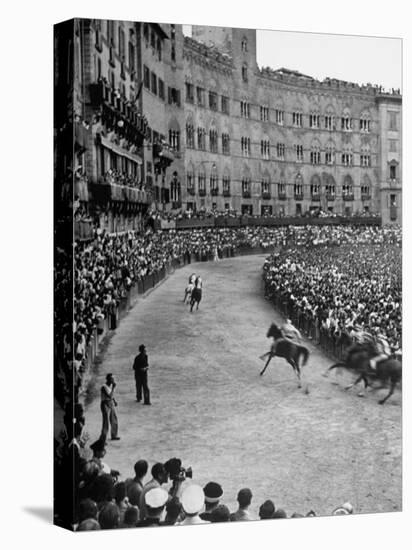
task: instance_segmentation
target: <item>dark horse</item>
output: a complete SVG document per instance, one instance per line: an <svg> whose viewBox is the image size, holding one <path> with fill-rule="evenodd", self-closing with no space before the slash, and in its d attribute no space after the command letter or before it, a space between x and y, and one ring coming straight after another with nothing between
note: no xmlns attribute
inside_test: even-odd
<svg viewBox="0 0 412 550"><path fill-rule="evenodd" d="M193 307L196 302L197 305L196 310L200 309L199 308L199 304L202 298L202 289L200 288L195 287L192 291L190 302L190 312L194 311L193 310Z"/></svg>
<svg viewBox="0 0 412 550"><path fill-rule="evenodd" d="M389 393L384 398L379 401L379 404L384 404L393 393L397 384L402 380L402 364L399 360L392 356L387 359L380 361L377 365L375 370L370 367L370 360L375 354L369 345L364 346L358 345L349 351L346 361L336 363L329 367L325 374L328 374L330 370L341 367L343 367L359 375L355 382L345 387L346 391L363 380L365 389L369 386L369 379L375 379L380 381L383 387L388 380L390 383Z"/></svg>
<svg viewBox="0 0 412 550"><path fill-rule="evenodd" d="M275 353L272 350L263 355L262 358L268 355L268 359L263 369L260 373L261 377L263 375L269 363L273 357L277 356L285 358L293 368L298 378L298 387L301 388L301 367L305 365L309 357L309 352L307 348L301 345L295 343L287 339L283 339L278 342ZM283 337L281 330L275 323L272 323L267 333L267 338L272 337L276 340ZM301 364L301 358L303 355L303 360Z"/></svg>

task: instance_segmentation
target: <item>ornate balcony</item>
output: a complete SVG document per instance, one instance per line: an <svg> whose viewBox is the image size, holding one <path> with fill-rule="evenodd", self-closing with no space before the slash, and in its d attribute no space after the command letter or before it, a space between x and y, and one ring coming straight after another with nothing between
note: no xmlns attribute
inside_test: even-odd
<svg viewBox="0 0 412 550"><path fill-rule="evenodd" d="M262 199L266 200L270 200L271 198L271 193L269 192L262 192Z"/></svg>
<svg viewBox="0 0 412 550"><path fill-rule="evenodd" d="M187 194L193 196L195 195L195 188L193 187L188 187L187 190Z"/></svg>
<svg viewBox="0 0 412 550"><path fill-rule="evenodd" d="M211 191L211 195L213 196L217 196L219 192L219 190L217 186L216 188L212 188Z"/></svg>
<svg viewBox="0 0 412 550"><path fill-rule="evenodd" d="M344 197L342 197L344 201L353 201L354 199L354 195L353 193L351 194L346 194L342 196Z"/></svg>
<svg viewBox="0 0 412 550"><path fill-rule="evenodd" d="M206 190L204 189L199 189L198 193L200 197L205 197L206 195Z"/></svg>
<svg viewBox="0 0 412 550"><path fill-rule="evenodd" d="M312 194L311 196L311 200L315 202L321 201L320 200L320 194Z"/></svg>
<svg viewBox="0 0 412 550"><path fill-rule="evenodd" d="M329 201L334 201L336 197L337 196L333 193L326 193L326 200Z"/></svg>
<svg viewBox="0 0 412 550"><path fill-rule="evenodd" d="M140 146L148 131L148 125L146 117L141 114L134 104L126 99L126 97L120 95L119 91L112 88L105 78L89 85L90 100L93 107L98 110L103 124L108 128L115 129L118 134L126 139L135 143Z"/></svg>
<svg viewBox="0 0 412 550"><path fill-rule="evenodd" d="M281 200L285 200L287 199L286 192L278 192L278 199Z"/></svg>
<svg viewBox="0 0 412 550"><path fill-rule="evenodd" d="M155 164L160 165L161 168L167 168L172 164L175 159L176 155L174 151L167 143L163 142L158 142L153 144L153 156Z"/></svg>
<svg viewBox="0 0 412 550"><path fill-rule="evenodd" d="M299 200L299 201L303 200L303 193L294 193L294 198L295 200Z"/></svg>
<svg viewBox="0 0 412 550"><path fill-rule="evenodd" d="M222 197L230 197L231 195L230 190L228 189L223 189L222 195L224 196Z"/></svg>
<svg viewBox="0 0 412 550"><path fill-rule="evenodd" d="M369 193L362 193L361 196L361 200L363 201L370 200L371 198L371 194Z"/></svg>
<svg viewBox="0 0 412 550"><path fill-rule="evenodd" d="M251 197L251 192L249 191L242 191L242 197L245 198L250 199Z"/></svg>

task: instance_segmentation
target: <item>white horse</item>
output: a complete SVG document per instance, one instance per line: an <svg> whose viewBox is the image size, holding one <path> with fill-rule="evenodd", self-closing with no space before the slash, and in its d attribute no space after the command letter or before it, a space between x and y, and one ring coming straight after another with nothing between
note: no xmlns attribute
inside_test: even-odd
<svg viewBox="0 0 412 550"><path fill-rule="evenodd" d="M185 303L189 303L192 295L192 292L195 287L194 283L189 283L189 284L185 289L185 293L183 302Z"/></svg>

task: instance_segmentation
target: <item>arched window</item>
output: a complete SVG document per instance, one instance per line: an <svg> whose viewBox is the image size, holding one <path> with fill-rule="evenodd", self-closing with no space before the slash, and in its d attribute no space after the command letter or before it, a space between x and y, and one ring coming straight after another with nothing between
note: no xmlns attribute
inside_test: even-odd
<svg viewBox="0 0 412 550"><path fill-rule="evenodd" d="M174 207L179 207L177 203L181 203L181 187L180 180L178 176L178 173L175 171L172 176L170 190L171 188L171 199L172 203L175 203Z"/></svg>
<svg viewBox="0 0 412 550"><path fill-rule="evenodd" d="M249 81L248 80L248 69L246 64L245 63L242 67L242 80L245 82Z"/></svg>
<svg viewBox="0 0 412 550"><path fill-rule="evenodd" d="M241 49L243 53L246 53L248 50L248 44L246 36L245 38L244 36L241 42Z"/></svg>
<svg viewBox="0 0 412 550"><path fill-rule="evenodd" d="M169 124L169 144L171 148L178 152L180 151L180 128L178 123L176 119L173 119Z"/></svg>
<svg viewBox="0 0 412 550"><path fill-rule="evenodd" d="M219 152L218 151L218 133L213 123L209 131L209 144L210 152L215 153Z"/></svg>
<svg viewBox="0 0 412 550"><path fill-rule="evenodd" d="M372 187L370 178L366 173L362 180L361 191L361 199L363 200L367 200L371 198L371 187Z"/></svg>
<svg viewBox="0 0 412 550"><path fill-rule="evenodd" d="M368 142L364 142L361 146L360 153L360 166L363 167L371 167L371 154L370 145Z"/></svg>
<svg viewBox="0 0 412 550"><path fill-rule="evenodd" d="M326 145L325 150L325 164L327 165L331 165L335 164L335 145L333 141L329 140Z"/></svg>
<svg viewBox="0 0 412 550"><path fill-rule="evenodd" d="M316 174L312 176L311 181L310 189L311 195L312 200L319 200L320 196L321 186L321 181L319 175Z"/></svg>
<svg viewBox="0 0 412 550"><path fill-rule="evenodd" d="M296 200L302 200L303 198L303 180L302 176L299 172L295 177L294 188L294 195Z"/></svg>
<svg viewBox="0 0 412 550"><path fill-rule="evenodd" d="M335 181L332 175L327 175L325 179L326 184L325 187L326 196L327 200L334 200L336 195L336 186Z"/></svg>
<svg viewBox="0 0 412 550"><path fill-rule="evenodd" d="M215 164L213 164L211 169L209 182L210 186L211 195L213 196L218 194L218 179L217 168Z"/></svg>
<svg viewBox="0 0 412 550"><path fill-rule="evenodd" d="M344 178L342 188L342 195L344 200L353 200L353 192L354 194L353 187L353 181L351 176L347 174Z"/></svg>
<svg viewBox="0 0 412 550"><path fill-rule="evenodd" d="M227 166L224 170L222 178L222 192L224 197L229 197L230 195L230 172Z"/></svg>
<svg viewBox="0 0 412 550"><path fill-rule="evenodd" d="M187 193L191 195L195 195L195 179L193 165L190 163L187 170L186 175L186 179Z"/></svg>
<svg viewBox="0 0 412 550"><path fill-rule="evenodd" d="M316 165L320 164L321 160L321 146L319 141L317 140L313 140L311 144L310 158L310 162L312 165Z"/></svg>
<svg viewBox="0 0 412 550"><path fill-rule="evenodd" d="M353 121L349 107L345 107L342 114L341 119L341 130L346 131L351 131L353 128Z"/></svg>
<svg viewBox="0 0 412 550"><path fill-rule="evenodd" d="M201 196L205 196L206 192L206 177L205 170L203 166L200 166L198 170L198 185L199 195Z"/></svg>
<svg viewBox="0 0 412 550"><path fill-rule="evenodd" d="M359 124L359 128L360 132L367 133L371 132L371 116L369 112L370 111L363 111L360 115Z"/></svg>
<svg viewBox="0 0 412 550"><path fill-rule="evenodd" d="M331 131L336 129L335 120L335 112L333 106L329 105L326 109L325 111L324 122L324 128L327 130L331 130Z"/></svg>
<svg viewBox="0 0 412 550"><path fill-rule="evenodd" d="M270 188L270 177L269 172L265 171L262 178L261 183L261 190L262 198L265 199L269 199L271 195Z"/></svg>
<svg viewBox="0 0 412 550"><path fill-rule="evenodd" d="M320 127L320 111L319 106L315 105L313 105L310 110L309 119L309 127L313 129L321 128Z"/></svg>
<svg viewBox="0 0 412 550"><path fill-rule="evenodd" d="M195 131L193 121L191 117L189 117L186 122L186 147L190 149L194 149L195 147Z"/></svg>

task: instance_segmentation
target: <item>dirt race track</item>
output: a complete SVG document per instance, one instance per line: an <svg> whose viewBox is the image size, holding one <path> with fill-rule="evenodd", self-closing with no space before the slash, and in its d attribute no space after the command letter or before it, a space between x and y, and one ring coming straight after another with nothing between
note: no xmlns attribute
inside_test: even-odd
<svg viewBox="0 0 412 550"><path fill-rule="evenodd" d="M303 373L303 388L299 389L292 368L281 358L274 359L263 377L258 376L263 364L258 357L270 348L266 333L271 321L283 319L263 297L261 275L264 256L249 256L214 262L193 264L178 270L133 308L112 337L95 377L91 400L86 413L88 431L92 441L99 436L101 425L98 390L107 372L113 372L118 384L116 391L121 441L109 442L105 461L113 468L120 470L123 479L132 475L134 462L141 457L148 460L150 469L153 463L175 456L180 457L185 467L193 466L194 482L202 485L211 480L219 482L224 490L223 502L233 511L237 508L236 495L241 487L250 487L253 493L251 512L256 514L261 503L269 497L290 515L295 511L305 513L312 509L319 515L329 515L336 506L349 500L357 513L400 511L402 507L401 418L401 393L398 389L383 407L377 403L382 390L367 393L364 398L357 397L357 390L344 391L344 385L351 380L348 373L323 378L322 373L333 362L307 341L311 354ZM152 407L136 403L132 363L140 343L145 343L149 357L149 383L152 395ZM191 272L199 273L205 282L200 310L191 314L182 302L184 288Z"/></svg>

